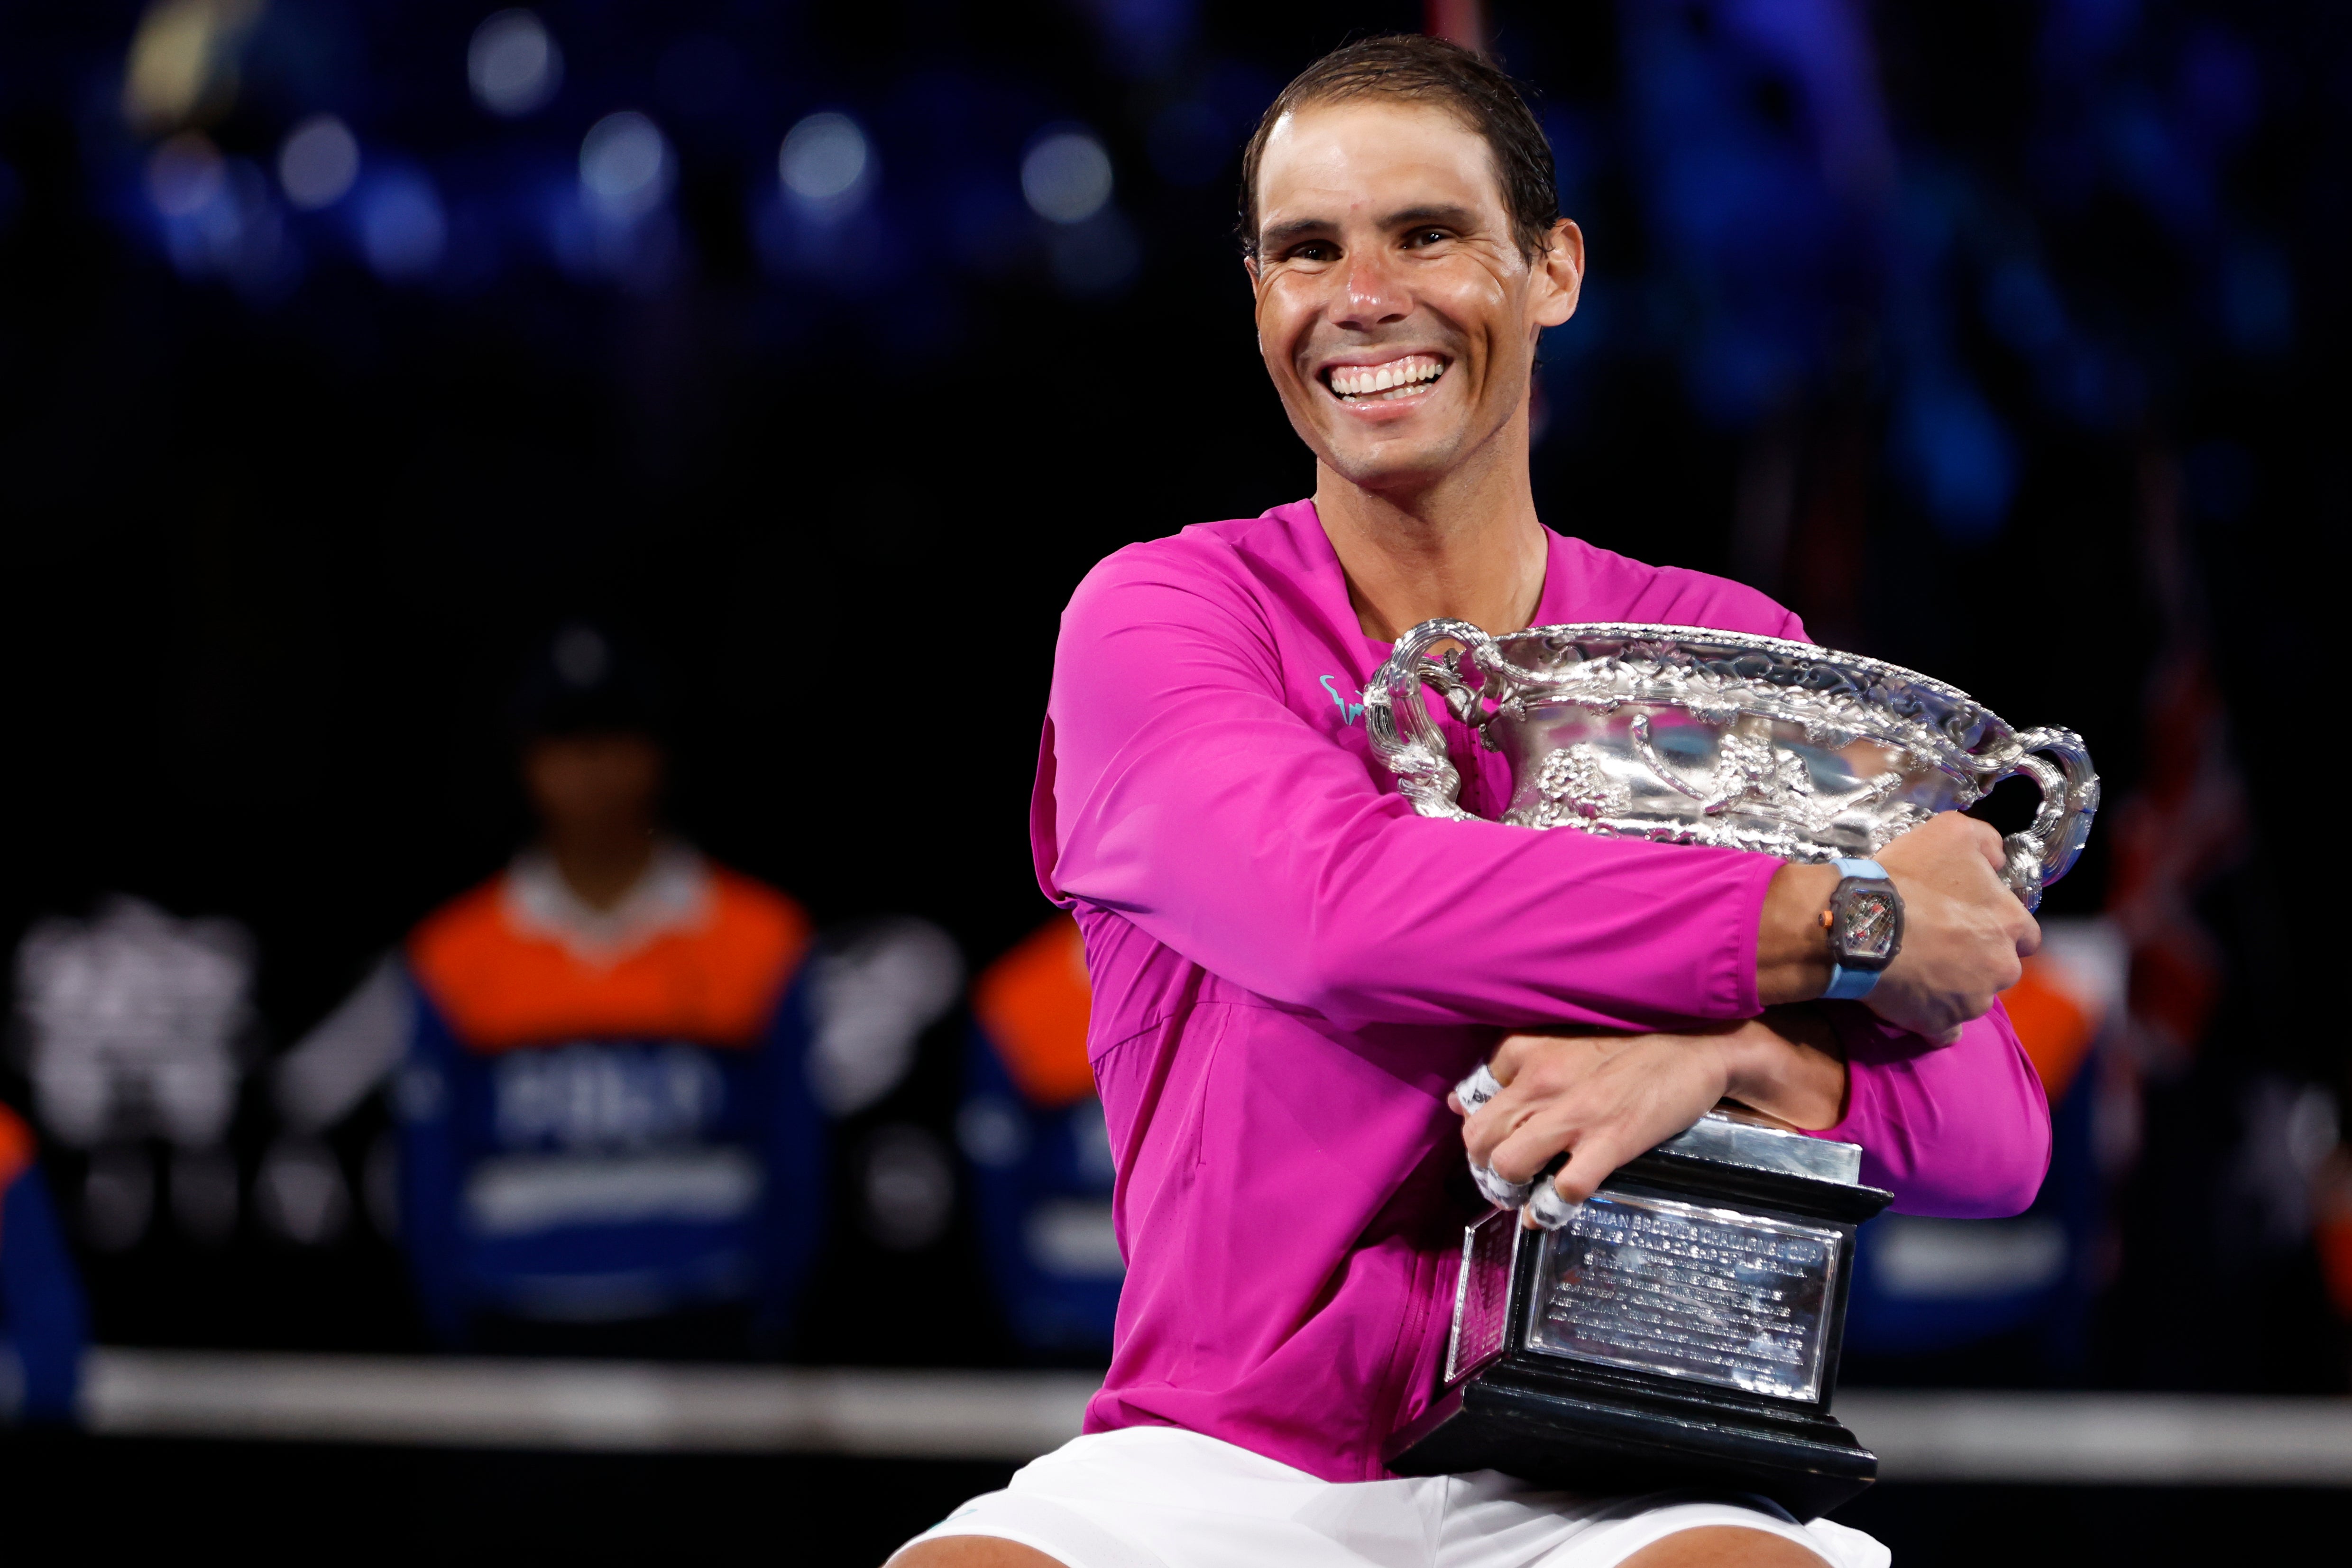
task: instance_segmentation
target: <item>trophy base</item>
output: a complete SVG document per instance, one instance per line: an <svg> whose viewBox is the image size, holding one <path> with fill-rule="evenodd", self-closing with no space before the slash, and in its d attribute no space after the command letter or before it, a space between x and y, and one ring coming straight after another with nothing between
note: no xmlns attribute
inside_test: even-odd
<svg viewBox="0 0 2352 1568"><path fill-rule="evenodd" d="M1441 1474L1488 1469L1567 1491L1620 1493L1699 1488L1764 1495L1805 1520L1853 1498L1874 1479L1878 1461L1830 1413L1856 1227L1885 1206L1891 1195L1857 1182L1862 1150L1714 1113L1677 1138L1625 1164L1552 1230L1528 1229L1517 1210L1497 1209L1466 1228L1438 1402L1389 1440L1385 1459L1400 1474Z"/></svg>
<svg viewBox="0 0 2352 1568"><path fill-rule="evenodd" d="M1759 1494L1778 1502L1800 1521L1816 1518L1861 1493L1874 1480L1878 1461L1842 1424L1827 1416L1765 1413L1748 1404L1713 1401L1677 1390L1675 1397L1651 1396L1552 1364L1532 1367L1507 1356L1460 1385L1391 1439L1386 1462L1398 1474L1421 1476L1494 1469L1540 1485L1583 1492L1633 1493L1697 1487Z"/></svg>

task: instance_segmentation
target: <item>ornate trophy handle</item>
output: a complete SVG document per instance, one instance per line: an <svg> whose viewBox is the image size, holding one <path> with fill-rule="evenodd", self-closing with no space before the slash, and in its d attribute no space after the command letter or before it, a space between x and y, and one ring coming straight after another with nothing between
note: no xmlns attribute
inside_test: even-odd
<svg viewBox="0 0 2352 1568"><path fill-rule="evenodd" d="M2031 777L2041 789L2042 801L2032 825L2007 837L2004 879L2030 912L2038 907L2042 889L2066 873L2082 852L2100 800L2100 784L2081 737L2069 729L2044 727L2015 736L2016 751L2008 762L1983 780L1985 789L2017 773Z"/></svg>
<svg viewBox="0 0 2352 1568"><path fill-rule="evenodd" d="M1443 731L1430 716L1420 693L1424 681L1444 691L1450 710L1465 722L1476 723L1475 693L1447 665L1428 660L1428 650L1446 641L1458 642L1473 651L1484 667L1494 667L1498 661L1492 639L1480 628L1464 622L1437 618L1412 628L1398 643L1366 692L1368 727L1375 751L1400 780L1400 790L1423 816L1457 819L1473 817L1458 805L1459 775L1450 759Z"/></svg>

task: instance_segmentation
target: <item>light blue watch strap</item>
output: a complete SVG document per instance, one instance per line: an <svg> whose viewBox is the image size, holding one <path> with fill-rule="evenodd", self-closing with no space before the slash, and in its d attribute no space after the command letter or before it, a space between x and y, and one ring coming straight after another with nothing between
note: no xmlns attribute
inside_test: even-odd
<svg viewBox="0 0 2352 1568"><path fill-rule="evenodd" d="M1867 995L1875 986L1884 969L1848 969L1833 961L1829 985L1823 995L1824 999L1858 999ZM1843 878L1891 880L1882 866L1873 859L1838 858L1831 862Z"/></svg>

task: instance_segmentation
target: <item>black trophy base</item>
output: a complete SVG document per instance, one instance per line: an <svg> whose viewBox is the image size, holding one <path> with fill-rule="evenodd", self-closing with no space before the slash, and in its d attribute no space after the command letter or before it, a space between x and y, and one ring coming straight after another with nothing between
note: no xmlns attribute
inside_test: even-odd
<svg viewBox="0 0 2352 1568"><path fill-rule="evenodd" d="M1800 1520L1814 1518L1861 1493L1875 1478L1877 1459L1829 1414L1858 1224L1880 1211L1892 1195L1855 1182L1862 1151L1717 1114L1622 1167L1553 1232L1530 1231L1515 1210L1496 1210L1466 1229L1440 1400L1389 1440L1385 1458L1394 1471L1419 1476L1489 1469L1569 1492L1620 1494L1702 1489L1769 1497Z"/></svg>
<svg viewBox="0 0 2352 1568"><path fill-rule="evenodd" d="M1674 1397L1648 1396L1612 1378L1583 1376L1561 1364L1528 1365L1533 1357L1507 1355L1470 1377L1390 1441L1388 1464L1396 1473L1419 1476L1494 1469L1532 1482L1580 1492L1633 1493L1696 1488L1761 1494L1801 1521L1815 1518L1858 1495L1874 1481L1878 1461L1841 1423L1824 1415L1762 1411L1748 1404L1678 1391Z"/></svg>

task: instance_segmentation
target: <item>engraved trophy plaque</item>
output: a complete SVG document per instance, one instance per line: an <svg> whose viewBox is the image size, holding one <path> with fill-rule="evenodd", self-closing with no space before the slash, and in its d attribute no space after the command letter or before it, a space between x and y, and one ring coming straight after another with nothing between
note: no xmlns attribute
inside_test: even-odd
<svg viewBox="0 0 2352 1568"><path fill-rule="evenodd" d="M1874 1477L1877 1460L1829 1413L1857 1224L1880 1211L1891 1195L1858 1183L1861 1149L1716 1113L1616 1172L1556 1230L1529 1228L1517 1208L1499 1208L1467 1228L1439 1401L1390 1441L1389 1465L1402 1474L1430 1474L1490 1469L1580 1491L1640 1491L1696 1485L1771 1496L1801 1519L1812 1517L1861 1491Z"/></svg>
<svg viewBox="0 0 2352 1568"><path fill-rule="evenodd" d="M1830 1414L1857 1228L1891 1199L1859 1180L1862 1149L1787 1130L1730 1107L1619 1168L1586 1203L1565 1205L1540 1177L1528 1193L1499 1191L1493 1173L1474 1173L1500 1207L1466 1230L1438 1401L1387 1444L1388 1464L1404 1475L1492 1469L1575 1490L1638 1491L1692 1486L1764 1494L1809 1519L1861 1492L1875 1476L1876 1459ZM2082 740L2067 729L2015 730L1961 691L1897 666L1785 640L1698 628L1614 623L1538 627L1496 639L1463 622L1431 621L1404 636L1366 695L1373 745L1422 815L1473 820L1457 801L1459 777L1421 688L1436 687L1451 714L1512 764L1507 824L1748 849L1806 862L1871 854L1938 811L1969 807L2012 774L2032 779L2042 797L2032 826L2005 837L2005 880L2030 910L2082 852L2100 792Z"/></svg>

